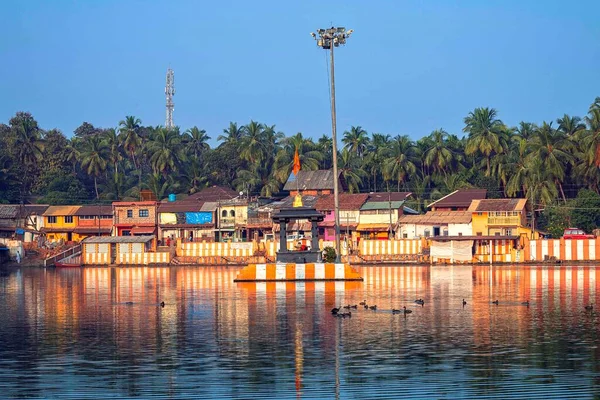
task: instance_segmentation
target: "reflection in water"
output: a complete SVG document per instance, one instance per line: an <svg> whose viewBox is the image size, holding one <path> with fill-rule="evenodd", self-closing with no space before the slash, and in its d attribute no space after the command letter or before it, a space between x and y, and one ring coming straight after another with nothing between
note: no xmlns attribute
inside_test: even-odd
<svg viewBox="0 0 600 400"><path fill-rule="evenodd" d="M60 397L75 393L77 397L221 396L226 397L391 397L405 396L446 398L499 396L554 397L600 395L600 352L598 348L599 313L583 309L586 304L598 304L600 281L596 267L459 267L359 267L365 282L233 283L239 268L97 268L46 270L37 269L3 270L0 276L0 385L6 397ZM364 299L379 310L352 309L352 318L334 318L329 309L342 305L357 304ZM414 312L407 316L391 314L391 309L405 306ZM425 300L424 307L413 303L419 297ZM520 304L530 299L529 308Z"/></svg>

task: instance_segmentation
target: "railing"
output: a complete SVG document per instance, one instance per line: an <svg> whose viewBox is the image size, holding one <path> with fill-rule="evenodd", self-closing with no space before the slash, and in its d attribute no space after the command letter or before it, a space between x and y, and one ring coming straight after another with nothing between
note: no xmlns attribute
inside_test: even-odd
<svg viewBox="0 0 600 400"><path fill-rule="evenodd" d="M514 216L510 217L489 217L488 220L488 225L514 225L518 226L519 225L521 221L521 217L517 216Z"/></svg>
<svg viewBox="0 0 600 400"><path fill-rule="evenodd" d="M219 227L223 228L230 227L234 227L235 225L235 217L224 217L219 220Z"/></svg>
<svg viewBox="0 0 600 400"><path fill-rule="evenodd" d="M273 224L273 222L271 218L248 218L247 223L249 225L269 225L269 226Z"/></svg>
<svg viewBox="0 0 600 400"><path fill-rule="evenodd" d="M71 256L77 253L81 253L82 248L81 244L79 244L53 256L44 260L44 266L46 267L50 266L54 266L56 262L63 259Z"/></svg>

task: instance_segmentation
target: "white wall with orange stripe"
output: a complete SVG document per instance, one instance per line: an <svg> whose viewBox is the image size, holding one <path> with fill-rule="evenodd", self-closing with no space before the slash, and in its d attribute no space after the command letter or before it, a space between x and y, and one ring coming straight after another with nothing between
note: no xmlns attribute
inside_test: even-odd
<svg viewBox="0 0 600 400"><path fill-rule="evenodd" d="M541 239L528 241L525 246L526 257L527 261L543 261L547 259L555 259L565 261L595 261L600 260L600 238L596 239L564 239Z"/></svg>

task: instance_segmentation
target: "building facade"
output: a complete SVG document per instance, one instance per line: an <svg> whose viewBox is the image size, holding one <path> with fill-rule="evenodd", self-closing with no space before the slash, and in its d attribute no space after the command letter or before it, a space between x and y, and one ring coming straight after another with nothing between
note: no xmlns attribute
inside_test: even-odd
<svg viewBox="0 0 600 400"><path fill-rule="evenodd" d="M78 234L74 232L75 229L78 224L78 217L76 214L81 206L49 206L43 214L44 222L44 226L41 231L44 233L48 242L69 242L78 241L81 239Z"/></svg>
<svg viewBox="0 0 600 400"><path fill-rule="evenodd" d="M113 202L113 236L133 236L156 235L157 223L157 203L154 201L134 201L130 202Z"/></svg>

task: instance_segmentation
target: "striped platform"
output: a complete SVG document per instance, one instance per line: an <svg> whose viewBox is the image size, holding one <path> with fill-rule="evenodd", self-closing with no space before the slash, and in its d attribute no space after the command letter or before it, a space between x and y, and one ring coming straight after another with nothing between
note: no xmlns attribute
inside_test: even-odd
<svg viewBox="0 0 600 400"><path fill-rule="evenodd" d="M272 264L250 264L244 268L240 272L234 280L234 282L269 281L329 281L337 280L341 281L345 280L362 281L362 276L353 268L349 264L319 263L296 264L292 263L284 264Z"/></svg>

